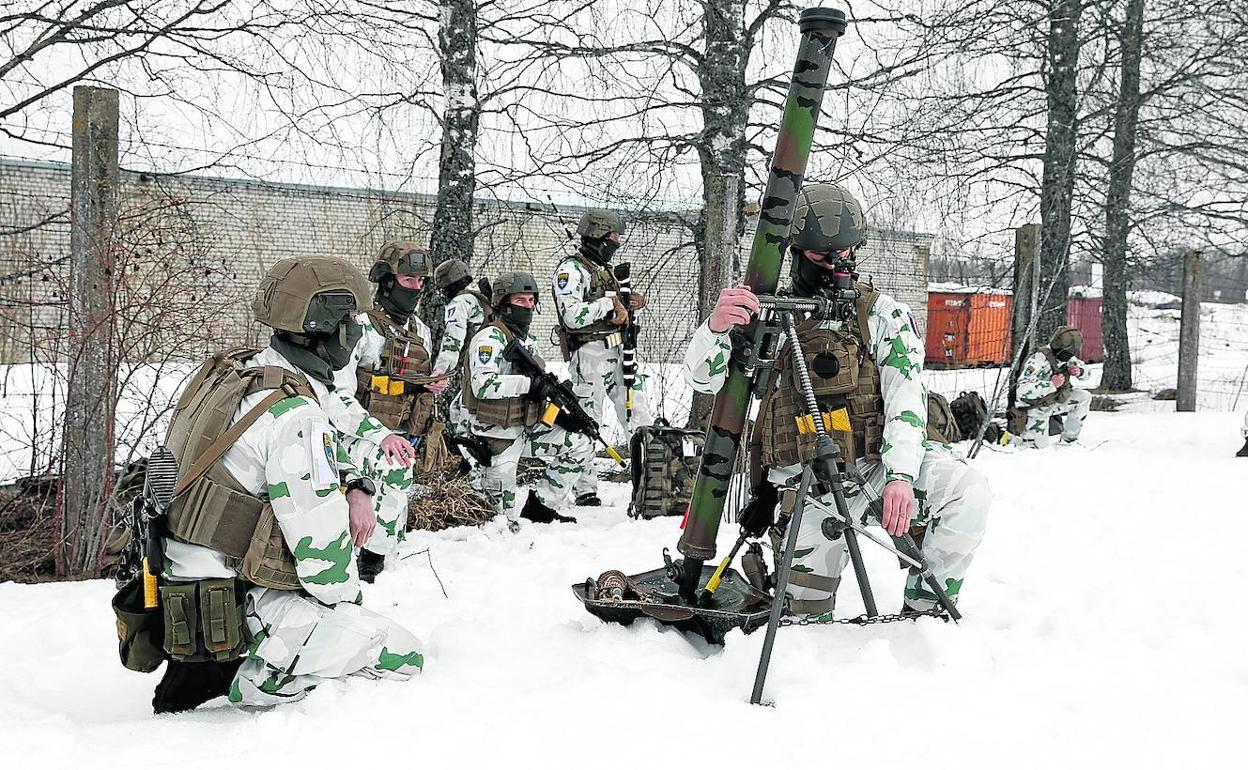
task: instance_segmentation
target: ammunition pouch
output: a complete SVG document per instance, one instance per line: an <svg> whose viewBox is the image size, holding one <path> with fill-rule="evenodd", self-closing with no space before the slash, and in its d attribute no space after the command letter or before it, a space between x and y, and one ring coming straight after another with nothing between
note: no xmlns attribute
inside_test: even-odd
<svg viewBox="0 0 1248 770"><path fill-rule="evenodd" d="M160 587L161 604L164 627L164 652L173 660L181 662L222 662L238 659L248 647L247 635L243 621L245 589L234 577L168 584Z"/></svg>
<svg viewBox="0 0 1248 770"><path fill-rule="evenodd" d="M119 657L123 666L130 670L148 674L155 671L166 658L163 648L163 615L159 608L145 609L142 571L130 578L115 594L111 603L116 619Z"/></svg>
<svg viewBox="0 0 1248 770"><path fill-rule="evenodd" d="M357 369L357 399L369 412L377 420L390 430L412 436L421 436L428 434L436 409L436 399L433 393L420 386L395 377L377 373L373 369Z"/></svg>

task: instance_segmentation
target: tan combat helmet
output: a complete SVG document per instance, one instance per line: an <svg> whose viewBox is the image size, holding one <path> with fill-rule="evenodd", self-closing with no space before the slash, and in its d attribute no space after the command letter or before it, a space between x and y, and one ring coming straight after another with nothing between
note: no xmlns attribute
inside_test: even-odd
<svg viewBox="0 0 1248 770"><path fill-rule="evenodd" d="M427 249L419 244L409 241L390 241L382 247L368 275L368 280L378 284L386 275L409 276L428 276L430 272L430 261Z"/></svg>
<svg viewBox="0 0 1248 770"><path fill-rule="evenodd" d="M540 294L536 279L529 273L518 271L502 273L491 286L491 305L496 309L501 308L507 297L517 293L532 293L536 296Z"/></svg>
<svg viewBox="0 0 1248 770"><path fill-rule="evenodd" d="M866 221L861 205L848 191L837 185L817 183L805 186L799 192L790 233L791 245L800 250L809 250L822 253L849 248L857 248L865 245Z"/></svg>
<svg viewBox="0 0 1248 770"><path fill-rule="evenodd" d="M305 324L314 297L323 294L350 294L356 308L367 307L371 287L360 270L344 259L328 257L283 258L273 266L259 284L252 306L256 321L276 329L302 335L319 330L306 328Z"/></svg>
<svg viewBox="0 0 1248 770"><path fill-rule="evenodd" d="M1049 343L1050 348L1058 358L1063 358L1062 354L1066 354L1064 358L1068 358L1078 353L1083 343L1083 337L1081 332L1077 327L1066 325L1058 328L1054 331Z"/></svg>
<svg viewBox="0 0 1248 770"><path fill-rule="evenodd" d="M472 278L468 265L460 259L449 259L438 265L434 272L434 282L437 289L444 290L460 282Z"/></svg>
<svg viewBox="0 0 1248 770"><path fill-rule="evenodd" d="M616 232L621 235L625 234L626 225L622 216L614 212L600 209L592 209L583 213L577 225L577 233L583 237L597 240L605 237L612 232Z"/></svg>

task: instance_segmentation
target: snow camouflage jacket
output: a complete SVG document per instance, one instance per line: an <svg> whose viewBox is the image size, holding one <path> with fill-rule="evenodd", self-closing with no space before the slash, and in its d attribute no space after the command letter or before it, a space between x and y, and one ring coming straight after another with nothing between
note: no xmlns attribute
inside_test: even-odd
<svg viewBox="0 0 1248 770"><path fill-rule="evenodd" d="M334 425L342 433L378 443L390 433L384 420L397 430L408 429L413 436L422 433L432 411L433 398L431 393L418 404L413 404L421 393L409 392L399 398L389 398L384 401L403 403L402 399L407 399L407 406L399 411L394 403L381 404L382 399L370 401L375 414L382 414L383 420L369 414L368 409L361 404L368 383L367 370L381 369L387 338L370 314L360 313L357 318L362 328L361 338L352 353L350 362L343 369L334 372L334 394L343 401L342 409L352 411L349 419L335 420ZM401 328L408 334L414 337L425 351L431 351L431 332L421 319L413 315ZM355 409L362 410L368 421L354 422ZM410 418L406 426L397 424L404 413ZM377 410L388 410L389 417ZM376 433L378 425L385 433ZM419 412L419 416L413 416L412 412ZM357 425L356 429L348 429L353 425ZM360 372L361 366L366 372Z"/></svg>
<svg viewBox="0 0 1248 770"><path fill-rule="evenodd" d="M1055 370L1043 349L1031 355L1027 360L1018 381L1018 396L1026 402L1034 404L1047 400L1052 402L1065 400L1060 398L1049 398L1058 395L1058 388L1051 383ZM1072 386L1084 382L1087 376L1086 364L1073 355L1066 363L1067 368L1078 368L1082 370L1080 377L1068 376L1068 381Z"/></svg>
<svg viewBox="0 0 1248 770"><path fill-rule="evenodd" d="M349 478L359 476L348 454L340 446L326 406L337 406L327 387L313 378L308 378L317 400L297 395L278 402L249 427L221 457L226 470L251 494L269 499L286 544L294 556L299 583L308 594L326 605L359 600L360 590L349 527L347 499L339 492L340 472L345 470ZM167 539L163 542L167 566L163 577L177 581L232 577L236 573L225 565L224 555L212 549ZM272 348L267 348L248 361L246 366L279 366L294 372L298 369ZM263 399L269 391L260 391L242 399L235 421Z"/></svg>
<svg viewBox="0 0 1248 770"><path fill-rule="evenodd" d="M509 339L497 325L492 324L484 327L474 335L467 350L463 388L471 388L473 396L478 400L521 399L527 394L531 386L531 378L525 375L513 373L513 365L502 356ZM508 427L483 422L475 415L471 416L471 432L475 435L489 438L514 439L525 434L526 429L522 424ZM522 343L536 354L536 339L530 333ZM465 397L465 407L469 406Z"/></svg>
<svg viewBox="0 0 1248 770"><path fill-rule="evenodd" d="M575 336L579 331L591 339L604 337L620 330L607 320L614 312L614 300L605 293L613 289L601 280L597 292L592 292L594 278L580 257L574 256L562 261L557 267L552 287L558 317L561 328ZM604 267L603 272L610 272Z"/></svg>
<svg viewBox="0 0 1248 770"><path fill-rule="evenodd" d="M885 418L881 455L888 480L903 479L912 482L917 478L926 444L927 393L922 381L922 364L924 357L924 342L917 336L910 309L886 294L880 294L869 311L867 320L872 346L871 355L878 366ZM696 392L716 394L726 381L731 347L728 333L714 334L705 321L695 332L685 356L685 378ZM820 324L821 328L840 329L840 322L830 321Z"/></svg>
<svg viewBox="0 0 1248 770"><path fill-rule="evenodd" d="M458 367L461 354L470 332L474 333L488 321L486 307L482 303L479 295L471 291L462 291L446 304L444 312L444 330L434 367L434 371L449 372Z"/></svg>

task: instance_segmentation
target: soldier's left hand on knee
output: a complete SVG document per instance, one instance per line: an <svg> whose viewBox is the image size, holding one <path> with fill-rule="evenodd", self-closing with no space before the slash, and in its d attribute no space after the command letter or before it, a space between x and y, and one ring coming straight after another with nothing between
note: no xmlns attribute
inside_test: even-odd
<svg viewBox="0 0 1248 770"><path fill-rule="evenodd" d="M915 499L912 485L903 479L895 479L884 486L883 503L882 526L891 535L899 537L907 532L914 509Z"/></svg>

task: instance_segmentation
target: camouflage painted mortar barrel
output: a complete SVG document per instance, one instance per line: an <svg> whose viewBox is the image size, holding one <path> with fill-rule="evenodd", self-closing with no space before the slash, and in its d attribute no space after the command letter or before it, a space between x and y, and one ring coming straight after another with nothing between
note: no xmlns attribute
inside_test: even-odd
<svg viewBox="0 0 1248 770"><path fill-rule="evenodd" d="M744 281L757 294L775 294L798 193L803 180L837 39L846 31L846 16L840 9L810 8L802 12L799 23L802 38L787 97ZM682 595L692 599L701 570L701 562L715 557L717 533L748 409L750 383L739 362L734 359L729 365L728 379L716 398L703 450L702 461L678 549L686 558Z"/></svg>

